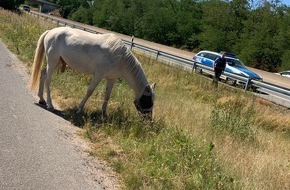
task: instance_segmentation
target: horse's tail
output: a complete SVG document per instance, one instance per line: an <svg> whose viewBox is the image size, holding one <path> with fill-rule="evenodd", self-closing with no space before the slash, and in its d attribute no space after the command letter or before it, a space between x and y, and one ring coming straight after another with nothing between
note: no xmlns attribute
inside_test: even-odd
<svg viewBox="0 0 290 190"><path fill-rule="evenodd" d="M35 51L34 62L33 62L31 78L30 87L30 89L34 89L36 85L39 81L40 75L40 70L42 66L44 59L44 55L45 51L44 46L44 38L47 34L49 31L48 29L47 31L43 33L40 37L38 41L36 50Z"/></svg>

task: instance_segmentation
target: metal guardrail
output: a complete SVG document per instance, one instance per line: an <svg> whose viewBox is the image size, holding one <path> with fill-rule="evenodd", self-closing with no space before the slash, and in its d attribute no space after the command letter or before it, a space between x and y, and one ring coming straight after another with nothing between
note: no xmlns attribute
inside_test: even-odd
<svg viewBox="0 0 290 190"><path fill-rule="evenodd" d="M129 46L132 50L132 48L136 48L143 51L151 53L156 54L156 59L160 59L173 61L192 69L192 71L197 69L198 68L212 73L213 71L211 67L209 67L196 63L192 60L187 59L179 56L174 55L158 50L148 47L135 43L134 44L134 40L133 36L131 41L123 40L127 46ZM290 97L290 89L279 86L265 82L256 80L232 73L224 72L223 75L225 77L234 80L239 81L245 84L244 89L245 91L252 87L258 88L262 88L282 94ZM68 22L65 19L61 18L51 17L50 15L46 15L38 12L30 11L30 15L31 14L45 18L50 21L55 22L59 25L69 26L73 28L75 28L86 31L88 32L97 34L100 33L99 31L87 28L76 23L72 21Z"/></svg>

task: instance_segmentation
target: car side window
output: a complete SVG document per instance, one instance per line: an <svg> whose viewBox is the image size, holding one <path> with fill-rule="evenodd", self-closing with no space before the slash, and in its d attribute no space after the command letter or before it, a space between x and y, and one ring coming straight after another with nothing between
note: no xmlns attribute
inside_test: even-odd
<svg viewBox="0 0 290 190"><path fill-rule="evenodd" d="M235 64L235 62L229 59L226 59L227 64L231 66L234 66Z"/></svg>
<svg viewBox="0 0 290 190"><path fill-rule="evenodd" d="M205 57L211 60L215 61L219 56L217 55L212 54L208 53Z"/></svg>
<svg viewBox="0 0 290 190"><path fill-rule="evenodd" d="M215 60L220 56L217 55L213 55L213 60Z"/></svg>
<svg viewBox="0 0 290 190"><path fill-rule="evenodd" d="M205 56L206 53L201 53L199 54L198 55L198 56L202 57L206 57Z"/></svg>

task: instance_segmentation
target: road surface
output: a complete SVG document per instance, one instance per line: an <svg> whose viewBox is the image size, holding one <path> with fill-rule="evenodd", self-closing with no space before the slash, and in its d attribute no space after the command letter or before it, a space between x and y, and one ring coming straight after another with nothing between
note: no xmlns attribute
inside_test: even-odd
<svg viewBox="0 0 290 190"><path fill-rule="evenodd" d="M18 60L5 48L4 44L0 41L0 144L0 190L13 190L17 189L22 190L47 190L51 189L64 190L119 189L119 185L117 181L113 176L113 172L103 163L89 156L86 152L88 146L76 134L79 129L71 125L63 119L35 105L35 97L27 88L27 82L28 77Z"/></svg>

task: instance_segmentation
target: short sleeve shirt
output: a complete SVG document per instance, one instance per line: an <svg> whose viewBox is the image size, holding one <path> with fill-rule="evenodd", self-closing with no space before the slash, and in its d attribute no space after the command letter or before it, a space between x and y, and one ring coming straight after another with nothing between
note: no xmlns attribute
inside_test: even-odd
<svg viewBox="0 0 290 190"><path fill-rule="evenodd" d="M216 59L214 65L215 63L215 68L221 69L224 70L226 66L226 60L227 59L223 58L220 57Z"/></svg>

